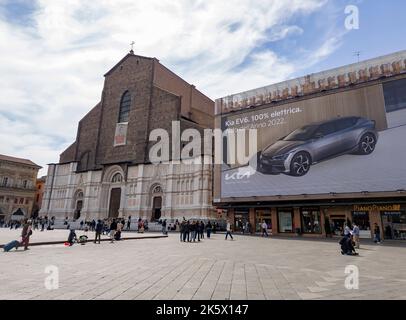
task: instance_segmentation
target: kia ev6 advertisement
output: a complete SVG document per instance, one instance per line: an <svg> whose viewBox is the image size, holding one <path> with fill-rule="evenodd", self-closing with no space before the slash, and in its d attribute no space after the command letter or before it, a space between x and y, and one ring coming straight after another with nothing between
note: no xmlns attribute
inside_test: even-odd
<svg viewBox="0 0 406 320"><path fill-rule="evenodd" d="M391 86L406 86L404 79L401 83L389 83L381 87L373 87L309 99L272 107L258 108L226 114L222 118L222 130L257 129L256 153L246 163L230 162L230 146L235 145L227 141L223 147L223 157L221 194L222 198L255 196L259 197L292 195L367 192L394 191L406 189L406 98L401 96L394 106L392 101L385 100L385 93L391 90ZM245 153L249 155L249 147L245 146ZM375 99L367 98L374 95Z"/></svg>

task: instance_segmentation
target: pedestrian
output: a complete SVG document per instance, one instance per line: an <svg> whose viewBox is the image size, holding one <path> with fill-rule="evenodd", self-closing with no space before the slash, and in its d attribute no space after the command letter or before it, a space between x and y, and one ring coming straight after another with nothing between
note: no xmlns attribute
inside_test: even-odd
<svg viewBox="0 0 406 320"><path fill-rule="evenodd" d="M191 221L193 222L190 224L191 240L191 241L195 242L196 238L196 225L195 221Z"/></svg>
<svg viewBox="0 0 406 320"><path fill-rule="evenodd" d="M117 228L117 223L115 219L113 219L110 225L110 234L109 234L111 242L112 243L114 242L114 238Z"/></svg>
<svg viewBox="0 0 406 320"><path fill-rule="evenodd" d="M127 223L127 230L130 230L131 228L131 216L129 216Z"/></svg>
<svg viewBox="0 0 406 320"><path fill-rule="evenodd" d="M199 226L199 231L200 239L204 239L204 232L205 226L203 221L200 221Z"/></svg>
<svg viewBox="0 0 406 320"><path fill-rule="evenodd" d="M185 225L185 221L182 221L182 222L179 227L180 229L179 228L180 236L180 241L183 242L184 240Z"/></svg>
<svg viewBox="0 0 406 320"><path fill-rule="evenodd" d="M166 221L168 220L164 219L162 222L162 232L165 236L167 233L167 223Z"/></svg>
<svg viewBox="0 0 406 320"><path fill-rule="evenodd" d="M380 228L379 227L376 222L374 225L374 242L378 244L382 243L381 242Z"/></svg>
<svg viewBox="0 0 406 320"><path fill-rule="evenodd" d="M360 230L358 226L354 223L353 224L353 228L352 233L355 244L355 247L358 249L360 249L360 240L359 238L360 234Z"/></svg>
<svg viewBox="0 0 406 320"><path fill-rule="evenodd" d="M74 229L70 230L70 232L68 238L67 243L69 243L69 246L72 246L75 241L77 241L77 236Z"/></svg>
<svg viewBox="0 0 406 320"><path fill-rule="evenodd" d="M45 220L42 216L41 218L41 232L43 232L45 228Z"/></svg>
<svg viewBox="0 0 406 320"><path fill-rule="evenodd" d="M138 233L144 233L144 223L142 219L139 219L138 224Z"/></svg>
<svg viewBox="0 0 406 320"><path fill-rule="evenodd" d="M29 250L28 246L29 244L30 237L32 234L32 232L31 221L29 220L24 222L22 233L21 236L22 236L22 240L21 245L24 245L24 251Z"/></svg>
<svg viewBox="0 0 406 320"><path fill-rule="evenodd" d="M263 222L261 226L262 230L262 236L266 235L264 236L268 237L269 236L267 231L268 227L267 223L264 221Z"/></svg>
<svg viewBox="0 0 406 320"><path fill-rule="evenodd" d="M91 231L95 231L96 223L97 222L93 219L91 223Z"/></svg>
<svg viewBox="0 0 406 320"><path fill-rule="evenodd" d="M210 239L212 228L211 222L209 220L206 226L206 228L207 238Z"/></svg>
<svg viewBox="0 0 406 320"><path fill-rule="evenodd" d="M233 241L233 237L231 231L232 231L231 224L229 221L227 221L226 232L225 240L227 240L228 236L230 236Z"/></svg>
<svg viewBox="0 0 406 320"><path fill-rule="evenodd" d="M95 227L95 238L94 243L96 244L97 240L99 245L101 241L101 233L102 235L104 225L101 220L98 220L98 221Z"/></svg>
<svg viewBox="0 0 406 320"><path fill-rule="evenodd" d="M344 236L349 236L351 232L351 230L348 225L349 224L345 224L344 229Z"/></svg>
<svg viewBox="0 0 406 320"><path fill-rule="evenodd" d="M187 239L187 242L190 242L191 238L190 240L190 234L191 226L189 221L188 220L185 224L184 229L185 227L184 232L184 241L185 243Z"/></svg>

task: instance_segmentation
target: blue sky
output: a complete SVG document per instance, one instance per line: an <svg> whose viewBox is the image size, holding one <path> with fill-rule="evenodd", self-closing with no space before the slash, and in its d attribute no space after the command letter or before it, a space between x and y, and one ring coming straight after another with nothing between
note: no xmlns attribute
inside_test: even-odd
<svg viewBox="0 0 406 320"><path fill-rule="evenodd" d="M405 49L403 18L406 7L406 0L379 1L375 0L236 0L225 2L214 0L151 0L147 2L139 0L94 1L80 0L69 1L55 0L0 0L0 86L2 93L0 104L0 153L29 158L45 167L46 163L57 162L61 152L74 141L78 122L100 99L104 74L128 52L130 42L134 40L136 54L157 57L163 63L213 99L315 72L357 62L354 52L361 51L361 60L367 59ZM346 17L344 10L347 5L357 5L360 15L360 29L347 31L344 24Z"/></svg>

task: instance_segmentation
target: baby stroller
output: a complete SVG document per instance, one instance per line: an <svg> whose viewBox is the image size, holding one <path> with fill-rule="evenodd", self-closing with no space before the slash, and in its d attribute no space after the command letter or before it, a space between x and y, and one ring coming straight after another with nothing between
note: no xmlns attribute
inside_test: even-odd
<svg viewBox="0 0 406 320"><path fill-rule="evenodd" d="M82 245L85 245L88 239L89 238L85 235L81 235L83 236L80 236L77 242Z"/></svg>

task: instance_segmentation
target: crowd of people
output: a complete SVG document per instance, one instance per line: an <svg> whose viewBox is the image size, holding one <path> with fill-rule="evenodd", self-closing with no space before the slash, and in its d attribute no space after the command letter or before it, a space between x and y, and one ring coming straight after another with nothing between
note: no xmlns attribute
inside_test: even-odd
<svg viewBox="0 0 406 320"><path fill-rule="evenodd" d="M16 220L10 220L6 222L4 219L0 220L0 228L18 229L22 227L28 222L29 220L33 230L38 230L42 231L47 230L52 230L55 222L55 217L49 218L45 216L46 217L38 217L27 220L28 219Z"/></svg>

